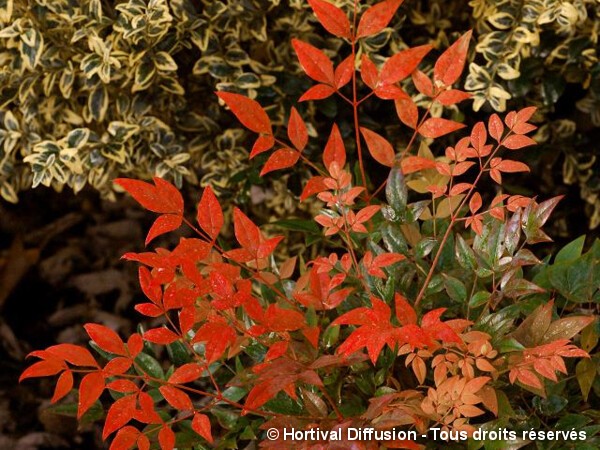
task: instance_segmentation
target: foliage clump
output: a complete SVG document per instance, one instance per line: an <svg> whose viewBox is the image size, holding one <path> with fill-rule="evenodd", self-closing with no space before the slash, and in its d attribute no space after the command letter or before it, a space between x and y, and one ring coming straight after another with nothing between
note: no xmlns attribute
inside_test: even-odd
<svg viewBox="0 0 600 450"><path fill-rule="evenodd" d="M85 327L99 358L83 347L63 343L30 354L40 360L25 370L20 378L59 375L53 402L71 394L75 374L80 376L77 417L82 418L108 390L113 399L104 421L103 438L114 436L111 449L148 448L155 442L164 450L197 445L225 448L256 440L266 447L297 448L299 443L264 433L268 428L306 430L314 427L330 432L351 427L397 428L425 433L432 427L471 436L479 429L535 430L575 424L591 443L600 428L589 424L598 417L580 398L589 398L596 373L589 354L597 344L598 333L590 310L583 316L581 306L598 302L598 243L583 255L583 239L563 249L552 262L539 260L530 247L550 240L542 229L561 197L544 200L502 193L505 176L530 170L518 157L518 150L534 145L533 106L477 122L468 133L436 155L423 145L466 127L462 123L429 114L435 103L442 111L471 97L455 86L466 64L471 32L464 33L436 59L430 76L418 68L432 47L425 45L404 49L381 62L371 54L358 52L359 42L375 35L390 24L402 0L386 0L350 14L325 0L307 1L324 30L346 41L349 54L337 65L319 48L298 38L291 41L299 63L312 82L301 98L302 102L339 97L353 119L352 133L345 136L335 122L329 127L321 153L308 154L309 126L294 106L284 129L275 125L260 102L233 92L216 94L255 138L249 157L262 156L261 175L302 165L312 174L302 189L302 201L315 195L323 207L313 220L323 228L321 253L307 261L295 256L274 257L283 237L266 234L239 208L233 208L234 244L220 238L226 223L222 207L212 188L203 189L194 222L184 216L184 198L174 185L156 176L152 183L124 178L115 181L145 208L159 215L147 234L146 244L185 225L194 231L195 237L182 238L174 248L126 254L125 259L140 262L139 280L147 300L135 306L139 313L156 321L150 329L141 329L125 341L106 326L88 323ZM409 130L408 145L399 148L362 120L362 106L383 101L393 105L397 116L390 119ZM380 442L387 447L422 449L425 439ZM422 109L404 89L409 83L429 105ZM168 365L158 363L156 348L167 347ZM351 443L359 448L377 448L374 440ZM482 187L485 179L498 186L491 196ZM576 378L559 378L559 374L568 374L577 358ZM303 448L322 448L323 442L305 442ZM469 441L469 448L479 448L487 442ZM582 330L581 348L573 342ZM376 172L387 175L378 186Z"/></svg>

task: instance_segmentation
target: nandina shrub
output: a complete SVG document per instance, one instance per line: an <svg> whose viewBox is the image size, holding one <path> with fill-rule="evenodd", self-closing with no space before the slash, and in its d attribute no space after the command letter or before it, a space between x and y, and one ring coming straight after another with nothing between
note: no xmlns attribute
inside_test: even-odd
<svg viewBox="0 0 600 450"><path fill-rule="evenodd" d="M159 325L132 335L125 341L104 325L86 324L97 358L86 348L63 343L29 355L41 359L25 370L20 379L59 375L52 402L67 396L80 376L77 417L81 419L100 399L113 400L104 419L103 438L113 437L111 449L195 447L235 448L240 442L257 440L266 448L326 448L324 441L267 440L264 429L338 431L342 439L337 448L419 448L427 441L420 436L432 428L453 432L463 442L478 429L522 429L523 421L517 413L557 392L558 372L568 374L567 358L585 358L589 355L570 341L594 319L576 314L558 319L572 309L563 303L558 310L548 291L527 279L531 267L543 264L527 246L549 240L541 229L560 198L541 201L502 192L503 174L528 171L528 166L505 155L536 143L527 134L537 128L529 122L536 110L530 107L480 123L437 158L425 144L464 127L460 123L420 110L405 89L408 82L432 104L451 106L470 97L454 86L463 71L471 33L467 32L436 59L432 80L417 68L431 48L427 45L401 51L377 67L369 54L358 57L361 40L380 31L390 23L401 1L386 0L349 19L343 10L323 0L308 0L323 28L350 44L347 58L336 68L320 49L298 39L292 42L301 66L316 83L299 101L314 101L337 95L352 108L355 126L352 137L344 137L334 122L320 157L303 153L309 139L306 124L295 107L290 112L286 136L273 128L267 112L255 101L235 93L221 92L217 94L243 125L258 135L250 156L272 151L262 170L262 175L303 163L314 173L305 186L300 201L315 195L324 207L314 220L323 227L327 252L307 262L294 256L279 261L273 256L283 237L267 235L237 207L233 212L234 245L219 238L225 220L218 199L209 187L202 193L194 222L184 216L184 198L172 184L156 177L153 184L130 179L115 180L145 208L158 214L145 242L187 225L197 236L181 239L176 248L125 254L125 259L141 263L138 280L148 301L135 306L137 311ZM384 137L361 123L361 104L375 100L393 101L400 121L413 133L406 147L398 150ZM417 431L417 439L342 441L349 427ZM382 185L373 187L367 166L389 172ZM488 178L499 187L492 199L479 188ZM156 360L159 347L167 347L168 365ZM418 152L413 152L417 139L422 141ZM484 445L473 440L470 449Z"/></svg>

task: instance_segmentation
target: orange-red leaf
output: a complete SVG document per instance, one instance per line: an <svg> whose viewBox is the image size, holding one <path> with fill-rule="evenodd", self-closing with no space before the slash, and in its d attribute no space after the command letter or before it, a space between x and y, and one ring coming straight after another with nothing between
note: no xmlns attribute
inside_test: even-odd
<svg viewBox="0 0 600 450"><path fill-rule="evenodd" d="M298 57L301 66L308 76L318 82L328 85L334 85L335 81L333 63L321 50L309 44L294 38L292 44Z"/></svg>
<svg viewBox="0 0 600 450"><path fill-rule="evenodd" d="M205 414L197 413L193 416L192 425L192 429L210 443L212 443L213 439L211 431L211 426L209 418Z"/></svg>
<svg viewBox="0 0 600 450"><path fill-rule="evenodd" d="M468 99L471 98L471 94L466 92L454 89L441 92L436 98L437 101L445 106L450 106Z"/></svg>
<svg viewBox="0 0 600 450"><path fill-rule="evenodd" d="M402 326L403 325L417 324L417 316L415 311L413 307L409 304L407 300L402 294L396 293L395 296L395 308L396 316Z"/></svg>
<svg viewBox="0 0 600 450"><path fill-rule="evenodd" d="M137 443L139 450L147 450L149 447L149 443L147 447L143 447L143 442L148 442L148 439L135 428L136 427L127 426L121 429L120 429L111 443L109 450L129 450Z"/></svg>
<svg viewBox="0 0 600 450"><path fill-rule="evenodd" d="M177 229L179 228L183 220L182 215L170 214L163 214L156 219L148 232L145 242L145 245L148 245L152 240L161 235Z"/></svg>
<svg viewBox="0 0 600 450"><path fill-rule="evenodd" d="M404 174L408 174L422 170L427 169L432 169L436 168L436 162L432 160L425 158L417 156L410 156L405 158L401 162L401 167Z"/></svg>
<svg viewBox="0 0 600 450"><path fill-rule="evenodd" d="M524 135L512 135L507 137L502 141L502 145L510 150L514 150L522 148L527 146L536 145L536 141L529 137Z"/></svg>
<svg viewBox="0 0 600 450"><path fill-rule="evenodd" d="M385 84L393 84L403 80L411 74L417 67L425 56L431 49L432 46L428 44L401 51L389 58L385 63L382 68L380 76L380 81Z"/></svg>
<svg viewBox="0 0 600 450"><path fill-rule="evenodd" d="M122 356L127 356L125 345L121 339L115 331L102 325L89 323L84 325L85 330L92 340L104 351Z"/></svg>
<svg viewBox="0 0 600 450"><path fill-rule="evenodd" d="M259 154L269 150L273 147L275 143L275 138L271 135L259 135L255 142L249 156L250 160Z"/></svg>
<svg viewBox="0 0 600 450"><path fill-rule="evenodd" d="M175 446L176 439L175 434L167 424L164 424L158 434L158 439L161 450L173 450Z"/></svg>
<svg viewBox="0 0 600 450"><path fill-rule="evenodd" d="M77 366L85 366L98 367L98 364L90 352L85 348L77 345L65 343L52 346L46 349L47 352L58 358Z"/></svg>
<svg viewBox="0 0 600 450"><path fill-rule="evenodd" d="M502 172L507 172L511 173L518 172L529 172L530 170L528 165L521 162L510 160L502 160L495 168Z"/></svg>
<svg viewBox="0 0 600 450"><path fill-rule="evenodd" d="M302 118L298 112L295 107L292 107L288 124L288 136L290 140L294 146L297 150L302 151L307 144L308 140L308 134L306 125Z"/></svg>
<svg viewBox="0 0 600 450"><path fill-rule="evenodd" d="M457 130L465 127L465 125L454 121L442 118L429 118L420 126L418 130L421 135L427 138L437 138Z"/></svg>
<svg viewBox="0 0 600 450"><path fill-rule="evenodd" d="M337 124L334 124L323 154L323 161L325 166L328 170L332 162L336 161L341 169L344 166L346 161L346 153L343 140Z"/></svg>
<svg viewBox="0 0 600 450"><path fill-rule="evenodd" d="M477 192L475 192L469 202L469 207L472 214L474 214L481 208L482 204L482 200L481 195Z"/></svg>
<svg viewBox="0 0 600 450"><path fill-rule="evenodd" d="M352 78L355 68L355 59L353 55L350 55L336 67L334 75L335 81L335 88L339 90L341 88L347 84Z"/></svg>
<svg viewBox="0 0 600 450"><path fill-rule="evenodd" d="M239 244L251 253L256 253L260 242L261 234L259 229L239 208L235 207L234 210L234 233Z"/></svg>
<svg viewBox="0 0 600 450"><path fill-rule="evenodd" d="M265 164L260 173L261 177L262 176L272 171L279 170L291 167L298 161L300 155L297 151L286 148L282 148L273 152Z"/></svg>
<svg viewBox="0 0 600 450"><path fill-rule="evenodd" d="M20 382L25 379L35 377L42 377L55 375L66 368L66 365L58 361L54 360L49 360L47 361L40 361L35 363L27 368L21 375L19 379L19 383Z"/></svg>
<svg viewBox="0 0 600 450"><path fill-rule="evenodd" d="M179 339L178 335L172 331L168 329L163 327L151 329L144 333L143 338L146 341L158 344L165 345L171 344Z"/></svg>
<svg viewBox="0 0 600 450"><path fill-rule="evenodd" d="M184 202L180 192L170 183L160 178L156 177L152 179L156 185L137 180L120 178L115 180L115 184L117 184L123 188L139 203L145 208L156 213L181 215L183 211Z"/></svg>
<svg viewBox="0 0 600 450"><path fill-rule="evenodd" d="M198 364L194 363L189 363L177 368L169 378L169 383L180 384L188 383L197 379L202 375L202 368Z"/></svg>
<svg viewBox="0 0 600 450"><path fill-rule="evenodd" d="M434 80L442 82L444 86L449 86L458 80L464 68L469 47L469 42L471 38L472 32L471 30L464 34L447 49L440 56L436 62L434 68Z"/></svg>
<svg viewBox="0 0 600 450"><path fill-rule="evenodd" d="M160 392L168 403L174 408L180 410L192 410L193 408L192 402L190 398L186 393L179 389L175 387L168 385L163 385L158 388Z"/></svg>
<svg viewBox="0 0 600 450"><path fill-rule="evenodd" d="M365 11L360 19L356 35L356 38L371 36L380 32L386 27L387 27L403 0L385 0L370 7Z"/></svg>
<svg viewBox="0 0 600 450"><path fill-rule="evenodd" d="M223 91L215 94L225 102L239 121L247 128L252 131L268 135L272 135L272 128L270 120L266 112L259 103L243 95Z"/></svg>
<svg viewBox="0 0 600 450"><path fill-rule="evenodd" d="M415 86L418 91L424 95L430 97L434 97L434 89L433 84L430 78L424 73L419 70L415 70L412 74L412 79Z"/></svg>
<svg viewBox="0 0 600 450"><path fill-rule="evenodd" d="M377 68L371 59L365 54L363 54L361 60L361 64L360 68L361 78L366 85L370 88L374 90L377 86L379 82L379 74Z"/></svg>
<svg viewBox="0 0 600 450"><path fill-rule="evenodd" d="M115 401L110 408L107 414L104 425L102 436L105 439L116 430L125 426L128 422L134 418L136 407L136 395L129 395L120 398Z"/></svg>
<svg viewBox="0 0 600 450"><path fill-rule="evenodd" d="M319 100L327 98L335 93L335 89L331 86L324 84L318 84L308 89L303 95L302 95L298 101L300 102L312 100Z"/></svg>
<svg viewBox="0 0 600 450"><path fill-rule="evenodd" d="M65 396L72 390L73 386L73 376L71 370L65 370L58 378L54 393L50 403L55 403L59 400Z"/></svg>
<svg viewBox="0 0 600 450"><path fill-rule="evenodd" d="M416 129L418 124L418 107L410 97L405 98L400 98L395 101L395 105L398 116L403 123L413 129Z"/></svg>
<svg viewBox="0 0 600 450"><path fill-rule="evenodd" d="M325 177L319 176L314 176L308 180L306 184L300 197L300 200L303 201L309 197L313 195L324 191L328 189L324 182Z"/></svg>
<svg viewBox="0 0 600 450"><path fill-rule="evenodd" d="M345 13L338 7L324 0L308 0L309 5L310 5L319 21L327 31L336 36L344 38L351 38L351 29L349 20Z"/></svg>
<svg viewBox="0 0 600 450"><path fill-rule="evenodd" d="M79 389L79 394L77 418L80 419L91 406L98 400L104 389L105 385L105 381L103 375L99 372L94 372L86 375L82 378Z"/></svg>
<svg viewBox="0 0 600 450"><path fill-rule="evenodd" d="M361 127L360 130L367 144L368 149L373 158L381 164L390 167L394 165L395 153L393 147L387 140L378 134L366 128Z"/></svg>
<svg viewBox="0 0 600 450"><path fill-rule="evenodd" d="M504 131L504 125L502 121L498 115L494 113L488 120L488 128L490 135L494 139L499 143L501 139Z"/></svg>
<svg viewBox="0 0 600 450"><path fill-rule="evenodd" d="M197 208L197 220L202 230L206 232L209 237L214 240L216 239L224 223L224 219L222 209L211 187L207 186L204 190L200 201Z"/></svg>

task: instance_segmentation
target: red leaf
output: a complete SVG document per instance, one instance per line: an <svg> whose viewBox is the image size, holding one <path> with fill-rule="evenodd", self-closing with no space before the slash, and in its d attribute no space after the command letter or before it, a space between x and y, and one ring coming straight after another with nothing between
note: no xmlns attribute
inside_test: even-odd
<svg viewBox="0 0 600 450"><path fill-rule="evenodd" d="M228 346L234 343L236 339L235 331L223 321L216 321L206 323L197 331L191 343L206 341L205 358L209 364L219 359L223 354Z"/></svg>
<svg viewBox="0 0 600 450"><path fill-rule="evenodd" d="M183 198L177 188L168 182L156 177L152 179L156 185L137 180L120 178L115 180L115 184L117 184L123 188L139 203L145 208L156 213L182 215L184 205Z"/></svg>
<svg viewBox="0 0 600 450"><path fill-rule="evenodd" d="M211 426L209 418L205 414L197 413L193 416L192 425L192 429L210 443L214 442L211 431Z"/></svg>
<svg viewBox="0 0 600 450"><path fill-rule="evenodd" d="M239 244L245 249L255 256L258 248L261 237L261 234L259 229L239 208L235 207L234 210L234 233Z"/></svg>
<svg viewBox="0 0 600 450"><path fill-rule="evenodd" d="M401 162L401 167L404 174L408 174L422 170L427 169L432 169L436 168L436 162L432 160L425 158L417 156L410 156L405 158Z"/></svg>
<svg viewBox="0 0 600 450"><path fill-rule="evenodd" d="M300 102L312 100L319 100L327 98L335 93L335 89L329 85L323 84L318 84L308 89L308 90L302 95L298 101Z"/></svg>
<svg viewBox="0 0 600 450"><path fill-rule="evenodd" d="M302 118L298 112L295 107L292 107L288 124L288 136L290 140L297 150L302 151L307 144L308 140L308 134L306 125Z"/></svg>
<svg viewBox="0 0 600 450"><path fill-rule="evenodd" d="M386 0L370 7L365 11L360 19L356 35L357 40L359 38L370 36L378 33L384 29L390 22L403 0Z"/></svg>
<svg viewBox="0 0 600 450"><path fill-rule="evenodd" d="M292 43L297 55L301 66L308 76L318 82L328 85L334 85L335 80L333 64L329 58L319 49L309 44L293 38Z"/></svg>
<svg viewBox="0 0 600 450"><path fill-rule="evenodd" d="M328 170L332 162L336 161L341 169L344 166L346 161L346 153L344 143L337 124L334 124L323 154L323 161L325 166Z"/></svg>
<svg viewBox="0 0 600 450"><path fill-rule="evenodd" d="M129 337L127 342L127 346L129 353L132 358L136 357L143 349L143 340L140 334L134 333Z"/></svg>
<svg viewBox="0 0 600 450"><path fill-rule="evenodd" d="M54 393L50 403L55 403L59 400L65 396L72 390L73 386L73 376L71 371L65 370L58 378Z"/></svg>
<svg viewBox="0 0 600 450"><path fill-rule="evenodd" d="M19 383L20 382L25 379L35 377L42 377L54 375L67 368L64 364L58 361L54 360L49 360L47 361L40 361L35 363L26 369L21 375L19 379Z"/></svg>
<svg viewBox="0 0 600 450"><path fill-rule="evenodd" d="M180 338L176 333L163 327L155 328L147 331L143 334L143 338L145 341L163 345L167 345L172 343L176 341Z"/></svg>
<svg viewBox="0 0 600 450"><path fill-rule="evenodd" d="M83 366L98 367L98 364L92 355L86 348L72 344L65 343L52 346L46 349L47 352L60 359L77 366Z"/></svg>
<svg viewBox="0 0 600 450"><path fill-rule="evenodd" d="M177 384L181 384L188 383L197 379L202 375L202 367L195 363L189 363L177 368L169 378L169 383Z"/></svg>
<svg viewBox="0 0 600 450"><path fill-rule="evenodd" d="M350 55L336 67L334 75L335 81L335 86L338 90L344 86L350 81L355 70L355 59L353 55Z"/></svg>
<svg viewBox="0 0 600 450"><path fill-rule="evenodd" d="M536 141L531 138L527 136L521 135L512 135L507 137L502 141L502 145L510 150L514 150L522 148L527 146L536 145Z"/></svg>
<svg viewBox="0 0 600 450"><path fill-rule="evenodd" d="M483 151L487 141L487 132L485 126L483 122L479 122L474 125L470 137L470 142L472 147L476 150L479 155L481 155L485 152Z"/></svg>
<svg viewBox="0 0 600 450"><path fill-rule="evenodd" d="M324 182L325 177L319 176L314 176L308 180L306 184L300 197L300 200L303 201L309 197L313 195L324 191L328 189Z"/></svg>
<svg viewBox="0 0 600 450"><path fill-rule="evenodd" d="M491 136L499 143L501 139L504 131L504 125L498 114L494 114L489 118L488 125L488 129Z"/></svg>
<svg viewBox="0 0 600 450"><path fill-rule="evenodd" d="M265 111L259 103L243 95L227 92L217 92L216 95L228 106L239 121L246 127L252 131L268 135L272 135L272 129L270 119Z"/></svg>
<svg viewBox="0 0 600 450"><path fill-rule="evenodd" d="M104 351L122 356L127 356L127 352L124 344L121 339L115 331L102 325L89 323L84 325L85 330L92 340Z"/></svg>
<svg viewBox="0 0 600 450"><path fill-rule="evenodd" d="M259 135L255 142L249 156L250 160L259 154L269 150L273 147L275 143L275 138L271 135Z"/></svg>
<svg viewBox="0 0 600 450"><path fill-rule="evenodd" d="M420 93L429 97L434 97L434 89L433 84L430 78L424 73L419 70L415 70L412 74L412 79L415 86Z"/></svg>
<svg viewBox="0 0 600 450"><path fill-rule="evenodd" d="M207 186L204 190L197 209L197 220L202 230L206 232L209 237L214 240L216 239L223 225L224 221L222 209L211 187Z"/></svg>
<svg viewBox="0 0 600 450"><path fill-rule="evenodd" d="M402 98L395 101L396 110L399 118L406 125L413 129L416 129L418 122L418 107L410 97L406 98Z"/></svg>
<svg viewBox="0 0 600 450"><path fill-rule="evenodd" d="M144 293L153 303L157 305L161 303L162 297L162 290L160 284L155 282L152 276L150 271L145 267L141 266L138 271L138 277L141 288Z"/></svg>
<svg viewBox="0 0 600 450"><path fill-rule="evenodd" d="M495 168L502 172L507 172L511 173L518 172L529 172L531 168L524 163L516 161L510 160L502 160Z"/></svg>
<svg viewBox="0 0 600 450"><path fill-rule="evenodd" d="M471 38L472 32L471 30L464 34L447 49L440 56L436 62L434 68L434 80L442 82L444 86L449 86L458 80L463 70L466 60L469 47L469 42Z"/></svg>
<svg viewBox="0 0 600 450"><path fill-rule="evenodd" d="M515 124L523 124L527 122L535 113L537 109L537 107L531 106L530 107L526 107L517 112L515 120Z"/></svg>
<svg viewBox="0 0 600 450"><path fill-rule="evenodd" d="M129 380L119 379L107 384L105 388L118 392L123 393L127 393L138 392L139 390L136 384Z"/></svg>
<svg viewBox="0 0 600 450"><path fill-rule="evenodd" d="M127 426L119 430L117 434L111 443L109 450L128 450L135 445L137 440L139 450L145 450L140 443L145 436L142 434L135 428L131 426Z"/></svg>
<svg viewBox="0 0 600 450"><path fill-rule="evenodd" d="M274 251L277 246L284 238L283 236L277 236L266 240L260 244L257 253L257 258L265 258L271 255Z"/></svg>
<svg viewBox="0 0 600 450"><path fill-rule="evenodd" d="M410 305L405 297L398 293L395 293L395 308L396 316L399 321L401 325L417 324L417 316L414 308Z"/></svg>
<svg viewBox="0 0 600 450"><path fill-rule="evenodd" d="M86 375L82 378L79 389L79 396L77 418L79 420L91 406L98 400L104 389L105 385L105 381L103 375L99 372L94 372Z"/></svg>
<svg viewBox="0 0 600 450"><path fill-rule="evenodd" d="M125 373L131 367L132 363L131 359L123 357L117 357L110 360L105 366L103 370L105 376L109 376L118 375Z"/></svg>
<svg viewBox="0 0 600 450"><path fill-rule="evenodd" d="M190 398L186 393L179 389L175 387L168 385L163 385L158 388L160 392L168 403L174 408L180 410L192 410L193 408L192 402Z"/></svg>
<svg viewBox="0 0 600 450"><path fill-rule="evenodd" d="M270 330L279 332L286 331L294 331L304 327L305 323L304 316L299 312L288 309L284 309L274 304L270 304L265 312L264 322L268 326Z"/></svg>
<svg viewBox="0 0 600 450"><path fill-rule="evenodd" d="M421 135L428 138L436 138L447 134L457 130L465 127L465 125L454 121L441 118L429 118L420 126L418 130Z"/></svg>
<svg viewBox="0 0 600 450"><path fill-rule="evenodd" d="M351 32L350 23L345 13L341 9L334 5L323 0L308 0L309 5L310 5L319 21L327 31L336 36L344 38L351 38Z"/></svg>
<svg viewBox="0 0 600 450"><path fill-rule="evenodd" d="M113 403L108 412L105 421L102 436L104 440L111 434L118 429L121 428L134 418L136 407L136 395L127 395L129 396L122 397L118 399Z"/></svg>
<svg viewBox="0 0 600 450"><path fill-rule="evenodd" d="M469 207L472 214L474 214L481 208L482 204L482 200L481 195L477 192L475 192L469 202Z"/></svg>
<svg viewBox="0 0 600 450"><path fill-rule="evenodd" d="M182 215L167 214L163 214L156 219L148 232L145 242L145 245L147 245L155 238L161 235L177 229L179 228L181 224L183 219Z"/></svg>
<svg viewBox="0 0 600 450"><path fill-rule="evenodd" d="M431 49L431 45L428 44L401 51L389 58L382 67L380 78L381 82L385 84L393 84L403 80L411 74L417 67L425 56Z"/></svg>
<svg viewBox="0 0 600 450"><path fill-rule="evenodd" d="M373 158L381 164L390 167L394 166L395 153L391 144L384 138L378 134L366 128L361 127L360 130L367 144L368 149Z"/></svg>
<svg viewBox="0 0 600 450"><path fill-rule="evenodd" d="M361 77L363 81L367 86L374 91L379 83L379 76L377 68L371 59L364 53L361 59L360 72L361 70Z"/></svg>
<svg viewBox="0 0 600 450"><path fill-rule="evenodd" d="M299 159L300 155L297 151L285 148L273 152L265 164L263 168L260 173L260 177L272 171L288 168L293 166Z"/></svg>
<svg viewBox="0 0 600 450"><path fill-rule="evenodd" d="M463 101L471 98L471 94L466 92L454 89L441 92L436 98L437 101L445 106L450 106Z"/></svg>
<svg viewBox="0 0 600 450"><path fill-rule="evenodd" d="M158 435L158 439L161 449L162 450L173 450L175 446L176 439L175 434L166 423L161 429Z"/></svg>

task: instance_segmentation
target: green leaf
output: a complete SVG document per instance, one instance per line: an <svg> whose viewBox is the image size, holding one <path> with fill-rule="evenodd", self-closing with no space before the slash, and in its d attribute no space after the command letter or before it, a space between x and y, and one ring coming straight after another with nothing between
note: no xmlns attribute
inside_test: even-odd
<svg viewBox="0 0 600 450"><path fill-rule="evenodd" d="M568 404L568 400L566 398L555 395L549 395L546 399L538 396L534 397L532 403L535 408L542 414L546 416L554 416L564 409L564 407Z"/></svg>
<svg viewBox="0 0 600 450"><path fill-rule="evenodd" d="M467 299L467 291L465 285L461 281L456 278L449 276L445 276L444 284L446 291L452 300L461 303L465 303Z"/></svg>
<svg viewBox="0 0 600 450"><path fill-rule="evenodd" d="M486 291L479 291L473 295L469 301L469 307L472 308L476 308L483 305L487 303L491 296L491 293L490 293Z"/></svg>
<svg viewBox="0 0 600 450"><path fill-rule="evenodd" d="M555 258L554 263L558 263L565 262L579 258L581 256L586 236L582 235L565 246L558 252Z"/></svg>
<svg viewBox="0 0 600 450"><path fill-rule="evenodd" d="M564 430L579 429L591 422L591 419L583 415L579 414L566 414L561 417L556 424L555 427L556 430Z"/></svg>
<svg viewBox="0 0 600 450"><path fill-rule="evenodd" d="M505 353L517 351L521 351L526 350L524 346L514 338L508 338L501 340L497 349L500 353Z"/></svg>
<svg viewBox="0 0 600 450"><path fill-rule="evenodd" d="M587 401L589 393L596 377L597 371L597 364L593 360L589 359L582 359L577 363L576 368L576 377L581 390L582 395L585 401Z"/></svg>
<svg viewBox="0 0 600 450"><path fill-rule="evenodd" d="M108 94L105 85L100 83L94 89L91 93L88 98L88 108L92 119L93 119L99 122L103 121L107 111L108 107Z"/></svg>
<svg viewBox="0 0 600 450"><path fill-rule="evenodd" d="M395 210L395 212L401 215L406 211L407 199L408 194L404 176L401 169L398 167L392 167L388 176L386 187L386 196L388 204Z"/></svg>
<svg viewBox="0 0 600 450"><path fill-rule="evenodd" d="M289 230L321 235L319 228L315 222L311 220L301 219L283 219L270 223L273 225L280 228Z"/></svg>
<svg viewBox="0 0 600 450"><path fill-rule="evenodd" d="M473 271L477 266L475 254L471 247L468 245L461 235L456 235L455 253L457 260L461 267L469 271Z"/></svg>
<svg viewBox="0 0 600 450"><path fill-rule="evenodd" d="M144 373L154 378L162 379L166 378L164 372L159 362L155 358L151 356L146 353L140 353L135 360L137 370L138 366L140 370Z"/></svg>

